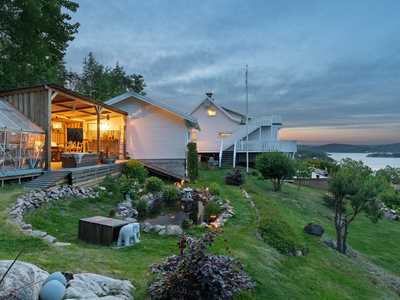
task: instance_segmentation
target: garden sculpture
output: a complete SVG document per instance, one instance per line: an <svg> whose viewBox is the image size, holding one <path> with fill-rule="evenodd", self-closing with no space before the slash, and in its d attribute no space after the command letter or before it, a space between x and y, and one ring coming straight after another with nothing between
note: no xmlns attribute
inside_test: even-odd
<svg viewBox="0 0 400 300"><path fill-rule="evenodd" d="M126 246L130 246L130 238L133 238L134 245L140 242L139 237L140 239L140 227L139 223L129 223L129 224L122 227L120 231L118 240L117 245L117 247ZM122 244L122 241L124 241L124 244Z"/></svg>

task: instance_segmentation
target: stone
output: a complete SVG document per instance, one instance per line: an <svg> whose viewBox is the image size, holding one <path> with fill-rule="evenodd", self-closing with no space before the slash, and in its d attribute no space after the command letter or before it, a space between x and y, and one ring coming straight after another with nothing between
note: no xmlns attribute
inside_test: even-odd
<svg viewBox="0 0 400 300"><path fill-rule="evenodd" d="M162 231L160 230L166 229L166 226L157 225L154 227L154 231L157 232Z"/></svg>
<svg viewBox="0 0 400 300"><path fill-rule="evenodd" d="M0 299L7 299L17 290L19 290L18 296L19 295L18 299L38 299L41 288L43 283L49 275L49 273L43 270L32 264L23 262L16 261L15 263L6 276L3 281L0 290ZM0 261L0 274L5 274L5 273L12 263L14 261L8 260ZM22 287L35 282L38 284L34 284L29 288L22 288Z"/></svg>
<svg viewBox="0 0 400 300"><path fill-rule="evenodd" d="M100 185L99 189L102 191L106 191L106 188L105 187L101 187Z"/></svg>
<svg viewBox="0 0 400 300"><path fill-rule="evenodd" d="M57 271L59 272L55 272L51 274L50 275L47 279L46 278L45 284L50 281L55 280L59 281L61 283L65 286L67 285L67 280L64 275L61 272Z"/></svg>
<svg viewBox="0 0 400 300"><path fill-rule="evenodd" d="M23 230L27 230L32 229L32 225L30 224L27 224L20 226L20 229Z"/></svg>
<svg viewBox="0 0 400 300"><path fill-rule="evenodd" d="M159 235L165 235L167 231L165 230L167 229L161 229L163 230L159 231Z"/></svg>
<svg viewBox="0 0 400 300"><path fill-rule="evenodd" d="M313 221L311 222L309 222L303 229L303 233L312 234L312 235L321 236L324 234L325 230L324 228L317 223Z"/></svg>
<svg viewBox="0 0 400 300"><path fill-rule="evenodd" d="M149 225L152 225L150 223L146 222L141 222L140 224L141 230L142 230Z"/></svg>
<svg viewBox="0 0 400 300"><path fill-rule="evenodd" d="M33 230L31 233L31 234L36 236L43 237L47 235L47 233L39 230Z"/></svg>
<svg viewBox="0 0 400 300"><path fill-rule="evenodd" d="M325 245L334 249L338 248L337 247L337 246L336 242L330 239L324 237L320 240L325 243Z"/></svg>
<svg viewBox="0 0 400 300"><path fill-rule="evenodd" d="M71 243L57 242L56 242L52 245L57 246L70 246L71 244Z"/></svg>
<svg viewBox="0 0 400 300"><path fill-rule="evenodd" d="M65 297L66 300L71 299L97 299L100 297L102 299L134 300L131 294L135 289L131 282L127 280L118 280L108 277L96 274L88 273L84 273L80 274L74 274L74 279L69 281L68 286L66 290ZM102 298L107 296L109 298ZM111 298L110 296L115 296Z"/></svg>
<svg viewBox="0 0 400 300"><path fill-rule="evenodd" d="M53 243L58 239L50 235L46 235L45 237L44 235L44 239L48 242L51 243Z"/></svg>
<svg viewBox="0 0 400 300"><path fill-rule="evenodd" d="M294 254L297 258L298 257L303 255L302 251L296 250L295 249Z"/></svg>
<svg viewBox="0 0 400 300"><path fill-rule="evenodd" d="M145 200L147 202L149 200L149 196L147 195L143 195L141 198L141 200Z"/></svg>
<svg viewBox="0 0 400 300"><path fill-rule="evenodd" d="M40 300L60 300L64 297L65 293L65 287L62 283L57 280L52 280L48 282L42 287L42 288L39 295L40 296Z"/></svg>
<svg viewBox="0 0 400 300"><path fill-rule="evenodd" d="M169 225L168 227L167 225L166 231L167 235L175 235L182 234L182 228L178 225Z"/></svg>
<svg viewBox="0 0 400 300"><path fill-rule="evenodd" d="M137 223L137 220L135 218L131 218L127 217L128 218L124 218L124 222L125 221L129 223Z"/></svg>
<svg viewBox="0 0 400 300"><path fill-rule="evenodd" d="M32 214L35 212L35 209L34 205L30 205L25 209L27 209L27 213Z"/></svg>
<svg viewBox="0 0 400 300"><path fill-rule="evenodd" d="M147 224L143 229L144 232L147 233L151 231L152 231L153 227L154 226L148 223Z"/></svg>
<svg viewBox="0 0 400 300"><path fill-rule="evenodd" d="M131 208L132 206L132 202L126 201L119 204L120 205L127 208Z"/></svg>

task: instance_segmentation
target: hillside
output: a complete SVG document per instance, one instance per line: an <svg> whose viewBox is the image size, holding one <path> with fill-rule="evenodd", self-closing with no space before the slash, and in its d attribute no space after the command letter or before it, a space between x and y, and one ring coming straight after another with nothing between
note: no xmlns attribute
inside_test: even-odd
<svg viewBox="0 0 400 300"><path fill-rule="evenodd" d="M328 144L320 146L314 146L298 145L298 150L306 150L318 152L335 153L355 153L378 152L383 152L400 153L400 143L389 144L385 145L359 145L343 144L331 143L333 144Z"/></svg>
<svg viewBox="0 0 400 300"><path fill-rule="evenodd" d="M189 187L201 188L215 182L221 186L221 198L230 200L235 212L234 217L229 220L222 229L228 237L227 242L220 236L211 250L218 255L227 253L227 247L238 260L246 265L245 270L256 284L254 298L247 292L243 292L243 299L307 300L312 299L399 299L390 285L400 281L400 261L398 257L398 243L395 237L400 235L400 222L383 219L374 225L361 214L349 227L352 233L348 240L348 244L355 252L353 257L347 257L324 245L319 237L301 233L303 228L309 221L315 221L326 229L324 236L332 239L336 236L333 224L319 213L332 216L333 212L323 206L320 197L325 191L307 187L303 187L297 192L297 186L288 184L283 186L281 192L274 192L271 183L247 175L247 183L242 187L249 192L261 216L271 203L278 207L287 221L302 238L305 245L309 249L307 255L298 257L284 255L257 237L255 229L258 225L256 212L243 196L240 187L223 184L224 175L229 171L225 169L214 171L201 169L199 182ZM24 221L33 224L34 228L43 230L65 242L71 242L72 246L58 248L46 243L42 239L21 233L15 224L11 223L7 213L17 195L27 192L16 186L7 186L1 190L2 198L0 205L0 260L14 259L21 247L28 246L19 260L35 264L51 273L57 271L77 273L91 272L122 279L130 280L137 289L133 296L138 300L147 298L146 288L148 267L151 263L163 261L165 257L178 253L177 240L167 236L160 236L156 233L141 233L141 243L127 248L116 250L109 247L87 244L77 239L78 219L94 215L106 215L123 197L106 194L98 199L72 199L49 202ZM188 233L199 237L206 229L194 226Z"/></svg>

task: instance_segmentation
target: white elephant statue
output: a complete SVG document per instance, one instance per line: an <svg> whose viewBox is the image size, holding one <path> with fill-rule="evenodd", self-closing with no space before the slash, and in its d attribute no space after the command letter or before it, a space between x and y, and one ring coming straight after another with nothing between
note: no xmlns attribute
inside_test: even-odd
<svg viewBox="0 0 400 300"><path fill-rule="evenodd" d="M139 237L140 239L140 224L138 223L130 223L122 227L119 233L119 239L118 237L117 247L124 246L130 246L130 238L133 238L134 244L136 244L140 242ZM124 245L123 246L122 241L124 241Z"/></svg>

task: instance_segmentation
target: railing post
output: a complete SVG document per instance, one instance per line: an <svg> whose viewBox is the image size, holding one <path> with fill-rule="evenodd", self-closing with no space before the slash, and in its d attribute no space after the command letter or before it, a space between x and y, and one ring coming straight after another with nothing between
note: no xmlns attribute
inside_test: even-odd
<svg viewBox="0 0 400 300"><path fill-rule="evenodd" d="M223 150L223 141L221 141L220 153L219 158L219 167L221 167L222 156Z"/></svg>
<svg viewBox="0 0 400 300"><path fill-rule="evenodd" d="M236 160L236 142L235 140L234 146L233 161L233 168L235 168Z"/></svg>

